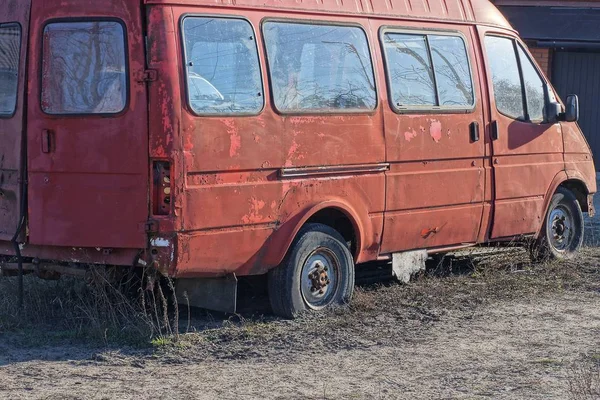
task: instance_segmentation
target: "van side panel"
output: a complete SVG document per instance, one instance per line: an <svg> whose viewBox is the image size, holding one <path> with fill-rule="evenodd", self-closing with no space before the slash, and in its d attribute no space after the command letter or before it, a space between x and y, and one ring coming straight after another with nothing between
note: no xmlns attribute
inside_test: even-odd
<svg viewBox="0 0 600 400"><path fill-rule="evenodd" d="M257 37L265 96L265 107L258 116L194 116L182 92L181 126L183 149L184 186L180 201L181 230L177 239L177 276L182 277L225 274L231 272L239 274L260 274L277 265L281 260L299 225L322 204L335 204L337 209L346 209L346 213L355 215L354 226L362 231L358 232L360 246L355 257L359 262L375 259L378 255L384 207L385 178L380 164L385 162L385 150L380 107L375 111L342 114L278 115L272 105L262 36L259 32L263 18L290 18L289 14L240 11L237 15L251 22ZM179 23L184 15L218 15L237 16L233 10L193 7L174 7L174 21L178 21L177 40L180 32ZM356 26L365 22L355 18L326 17L322 21ZM288 168L318 167L317 171L309 171L293 177L282 176ZM358 163L370 171L359 173L353 170ZM170 54L171 59L183 57L181 47L177 54ZM183 88L185 83L183 71L179 71Z"/></svg>

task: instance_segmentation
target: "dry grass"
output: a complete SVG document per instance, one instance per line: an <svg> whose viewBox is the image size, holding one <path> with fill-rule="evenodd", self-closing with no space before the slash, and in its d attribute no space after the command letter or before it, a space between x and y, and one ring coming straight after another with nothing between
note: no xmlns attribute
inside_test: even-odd
<svg viewBox="0 0 600 400"><path fill-rule="evenodd" d="M498 301L545 295L554 291L577 290L600 291L600 248L585 248L577 260L561 263L532 264L526 251L520 248L503 249L480 249L447 257L430 264L427 271L408 285L390 283L358 286L354 300L350 305L318 314L308 314L295 321L283 321L268 315L223 315L193 310L194 317L184 330L193 332L179 337L179 308L173 305L172 287L163 288L159 285L151 285L155 290L145 291L145 296L126 296L109 282L103 274L94 274L89 284L77 279L64 278L50 283L33 277L26 278L25 308L20 311L16 305L16 282L11 279L0 279L0 331L44 332L44 338L53 337L47 332L56 332L58 337L100 340L105 343L152 343L164 357L174 362L190 359L218 358L223 359L279 356L285 348L285 357L306 352L306 342L310 342L310 351L349 349L393 344L400 340L413 340L414 333L443 318L468 319L483 307ZM182 310L185 318L190 318L189 312ZM325 338L321 332L329 332Z"/></svg>
<svg viewBox="0 0 600 400"><path fill-rule="evenodd" d="M16 278L0 278L0 333L8 331L17 332L27 332L33 343L42 342L55 339L77 339L99 341L106 343L123 343L142 344L156 338L178 337L177 312L174 318L169 318L169 302L174 300L174 296L166 295L163 285L155 284L155 277L133 278L117 286L104 269L90 269L87 279L65 277L55 281L44 281L31 275L25 277L23 309L18 307L18 288Z"/></svg>

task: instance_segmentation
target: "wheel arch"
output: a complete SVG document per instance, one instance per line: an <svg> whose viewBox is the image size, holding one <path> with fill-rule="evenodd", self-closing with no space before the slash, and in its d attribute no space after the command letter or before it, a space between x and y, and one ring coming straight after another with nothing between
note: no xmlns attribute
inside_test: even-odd
<svg viewBox="0 0 600 400"><path fill-rule="evenodd" d="M565 171L563 170L558 173L553 180L546 194L543 209L544 210L543 217L545 219L553 196L555 194L559 187L564 187L570 190L575 196L583 212L589 212L588 197L590 191L588 186L582 176L573 171ZM540 235L543 224L543 219L535 235L536 239Z"/></svg>
<svg viewBox="0 0 600 400"><path fill-rule="evenodd" d="M302 228L309 223L320 223L331 227L340 233L345 240L352 242L351 248L351 252L356 263L360 258L365 235L365 231L369 229L361 220L358 212L349 205L339 201L325 201L308 208L292 216L283 223L273 234L268 244L268 250L263 259L265 263L271 266L276 266L280 264L287 253L294 240Z"/></svg>

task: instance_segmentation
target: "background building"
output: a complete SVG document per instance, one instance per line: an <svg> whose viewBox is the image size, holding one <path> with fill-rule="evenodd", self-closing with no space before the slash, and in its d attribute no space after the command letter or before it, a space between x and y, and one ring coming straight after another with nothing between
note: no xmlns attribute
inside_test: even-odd
<svg viewBox="0 0 600 400"><path fill-rule="evenodd" d="M492 0L504 14L510 22L519 32L530 48L534 56L550 78L561 97L565 99L567 94L576 94L580 97L581 111L580 125L588 140L595 156L596 168L600 169L600 91L600 1L550 0L546 1L532 0Z"/></svg>

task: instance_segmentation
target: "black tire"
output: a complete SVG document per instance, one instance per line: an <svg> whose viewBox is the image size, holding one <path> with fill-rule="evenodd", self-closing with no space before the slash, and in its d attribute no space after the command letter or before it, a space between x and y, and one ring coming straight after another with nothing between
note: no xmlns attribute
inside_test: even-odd
<svg viewBox="0 0 600 400"><path fill-rule="evenodd" d="M584 222L582 210L574 194L568 189L563 187L559 187L553 196L551 201L540 233L537 239L533 244L531 251L533 261L543 261L551 259L561 260L574 258L582 245L584 237Z"/></svg>
<svg viewBox="0 0 600 400"><path fill-rule="evenodd" d="M327 225L310 223L303 227L296 237L282 263L268 274L268 285L269 297L272 309L275 314L282 317L292 319L305 311L312 310L317 311L324 308L348 303L353 296L355 278L354 261L349 249L340 233ZM324 271L328 283L320 290L314 290L316 285L322 285L321 276ZM302 275L312 271L311 275L316 281L306 276L302 280ZM328 266L327 261L331 261L331 267ZM334 268L330 273L329 268Z"/></svg>

